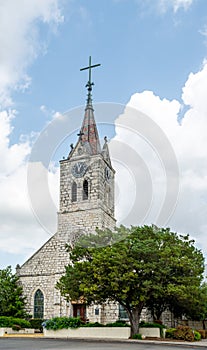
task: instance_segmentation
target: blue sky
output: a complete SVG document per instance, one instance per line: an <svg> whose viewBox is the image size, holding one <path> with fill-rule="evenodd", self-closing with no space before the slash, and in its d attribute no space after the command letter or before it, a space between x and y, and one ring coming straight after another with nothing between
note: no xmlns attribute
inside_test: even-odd
<svg viewBox="0 0 207 350"><path fill-rule="evenodd" d="M92 55L92 63L101 63L101 67L95 68L91 74L95 85L93 91L94 103L101 102L126 105L130 104L147 114L162 128L174 147L181 171L181 199L177 207L175 215L170 222L174 230L181 232L188 232L198 241L198 246L207 251L205 232L207 228L206 215L207 190L205 186L206 176L205 171L206 153L202 151L206 148L205 135L200 135L200 130L204 130L207 123L205 119L206 104L205 95L206 82L207 32L207 7L206 0L135 0L82 1L78 0L32 0L28 2L24 0L2 0L0 10L0 42L2 48L0 58L1 135L2 143L0 150L2 161L0 169L2 197L0 203L1 230L0 249L0 268L10 264L21 263L49 237L35 218L28 199L26 169L35 139L41 132L55 117L71 109L76 109L85 104L86 94L87 71L80 72L80 69L88 64L88 56ZM56 164L49 175L51 189L57 201L58 170ZM69 140L56 155L56 161L61 153L66 156ZM184 119L182 132L177 130L176 120ZM117 165L120 184L125 171ZM200 226L189 219L195 216L200 220ZM194 203L187 213L185 209L189 202ZM79 125L81 124L83 107L80 107ZM195 137L196 149L190 149ZM195 119L197 110L202 121ZM124 204L118 215L122 221L120 213L125 210ZM121 137L126 143L127 133ZM112 135L112 128L108 127L108 133ZM166 119L172 114L173 121ZM116 133L119 139L120 134L118 129ZM113 123L117 117L115 112ZM197 145L196 132L199 141ZM192 137L192 130L196 131ZM153 220L153 215L148 221Z"/></svg>
<svg viewBox="0 0 207 350"><path fill-rule="evenodd" d="M191 6L185 10L182 6L174 13L173 6L167 6L165 10L159 6L159 1L126 1L122 0L101 2L89 1L67 1L60 3L64 19L55 30L37 20L36 29L39 33L40 45L45 48L39 51L37 58L29 65L27 72L32 79L31 85L24 94L18 93L14 94L14 103L19 112L19 116L15 119L16 133L27 133L33 130L39 131L44 125L45 120L40 110L40 105L45 105L49 111L53 110L62 112L85 103L84 86L87 79L87 72L80 73L79 69L87 64L89 55L92 55L93 62L103 64L93 74L95 83L94 96L96 102L105 101L109 102L126 103L133 93L145 90L151 90L162 98L174 99L175 98L180 100L183 86L190 72L195 72L199 69L207 51L206 38L200 33L205 30L207 11L205 0L193 1Z"/></svg>

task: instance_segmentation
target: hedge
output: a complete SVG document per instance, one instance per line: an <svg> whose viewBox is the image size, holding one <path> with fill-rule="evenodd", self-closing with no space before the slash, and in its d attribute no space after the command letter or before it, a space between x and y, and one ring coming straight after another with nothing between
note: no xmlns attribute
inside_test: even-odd
<svg viewBox="0 0 207 350"><path fill-rule="evenodd" d="M31 328L31 325L29 321L23 319L11 317L4 316L0 316L0 327L10 327L12 328L14 326L20 326L21 329L22 328Z"/></svg>

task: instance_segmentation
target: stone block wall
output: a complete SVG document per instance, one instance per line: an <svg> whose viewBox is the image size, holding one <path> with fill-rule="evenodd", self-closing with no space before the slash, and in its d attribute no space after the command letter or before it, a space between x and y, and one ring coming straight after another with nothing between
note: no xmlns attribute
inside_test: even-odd
<svg viewBox="0 0 207 350"><path fill-rule="evenodd" d="M44 318L50 318L54 316L72 316L73 307L62 298L55 287L57 282L65 272L65 267L69 262L69 255L66 249L66 244L74 244L81 234L86 234L95 233L96 228L114 230L116 222L114 218L114 176L115 172L112 167L110 161L109 154L104 157L102 153L92 154L82 144L79 140L76 146L67 159L60 161L60 206L58 216L58 226L57 233L50 239L29 259L17 270L27 301L27 312L33 315L34 294L39 288L44 296ZM106 306L100 313L99 318L101 322L112 322L117 319L118 315L115 306ZM78 162L85 163L85 171L80 176L74 175L73 167ZM72 202L72 184L75 182L77 186L77 200ZM83 199L83 183L86 179L88 183L88 198ZM92 320L96 319L93 308L89 308L87 312Z"/></svg>
<svg viewBox="0 0 207 350"><path fill-rule="evenodd" d="M110 178L106 181L105 170L108 166L102 155L98 154L87 158L83 157L79 157L72 160L65 160L60 162L60 213L76 211L80 210L84 211L95 207L101 206L110 216L114 216L114 171L111 167L110 174ZM73 177L72 170L73 166L78 162L76 161L83 162L87 165L87 170L83 177L77 178ZM88 200L82 200L83 184L84 180L87 180L89 185L89 196ZM73 181L77 184L77 202L72 202L71 194Z"/></svg>
<svg viewBox="0 0 207 350"><path fill-rule="evenodd" d="M117 303L110 303L112 302L101 305L95 304L87 308L87 317L90 322L98 322L102 324L105 324L114 322L118 320L119 316L119 308ZM98 314L97 312L98 309Z"/></svg>

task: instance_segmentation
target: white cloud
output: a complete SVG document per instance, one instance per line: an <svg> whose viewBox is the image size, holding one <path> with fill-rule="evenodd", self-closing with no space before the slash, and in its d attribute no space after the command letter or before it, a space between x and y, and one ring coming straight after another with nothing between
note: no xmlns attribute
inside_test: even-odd
<svg viewBox="0 0 207 350"><path fill-rule="evenodd" d="M40 21L48 25L56 25L63 20L58 4L59 0L29 0L31 1L23 0L14 1L12 0L1 0L0 7L0 45L1 49L0 60L0 96L2 107L8 106L12 104L11 95L11 91L14 89L18 89L23 90L29 86L30 82L30 78L27 73L27 68L43 48L43 43L39 37L37 22Z"/></svg>
<svg viewBox="0 0 207 350"><path fill-rule="evenodd" d="M135 108L141 111L134 114L139 120L141 113L145 113L148 116L158 125L168 138L174 150L178 163L180 171L180 191L176 209L168 224L176 231L190 234L196 239L197 243L207 255L207 242L206 238L207 220L207 175L206 171L207 149L207 139L206 135L207 125L207 107L206 100L207 82L206 78L207 74L207 64L205 61L203 67L199 72L190 74L183 89L182 97L184 105L189 106L189 110L185 113L181 123L178 123L179 110L182 107L179 102L175 100L171 101L164 99L162 100L152 92L146 91L133 95L127 105ZM165 168L159 156L163 150L150 142L146 132L140 136L135 133L136 127L136 120L134 120L134 130L130 134L129 130L119 130L118 125L121 121L129 124L129 114L125 112L117 121L117 135L115 139L129 146L140 156L146 167L150 175L148 182L148 187L143 188L140 184L140 180L137 175L137 182L136 195L138 198L137 202L146 202L146 196L150 196L149 190L150 180L152 183L152 204L146 217L142 217L141 222L155 223L159 209L166 194L164 190L167 186ZM137 223L139 216L134 212L125 222L126 224ZM162 136L152 125L151 133L157 133L157 138L161 142L157 144L162 146ZM120 176L119 192L125 189L125 179ZM130 191L128 188L128 197L130 198L135 191L132 186ZM133 160L129 165L135 177L137 172L133 168ZM121 206L118 210L118 217L122 211Z"/></svg>
<svg viewBox="0 0 207 350"><path fill-rule="evenodd" d="M207 85L207 78L206 80L207 72L207 62L205 61L204 60L203 66L201 70L195 74L191 73L183 89L183 93L182 98L185 104L188 105L198 112L199 114L204 115L207 111L206 97Z"/></svg>
<svg viewBox="0 0 207 350"><path fill-rule="evenodd" d="M28 142L24 143L15 144L11 146L9 144L10 135L12 131L11 122L15 115L15 111L2 111L0 114L0 155L1 159L0 168L0 176L7 176L21 166L26 157L30 153L30 148Z"/></svg>
<svg viewBox="0 0 207 350"><path fill-rule="evenodd" d="M11 115L4 112L0 112L0 159L1 157L0 171L0 250L4 252L15 253L21 253L27 255L37 248L46 240L50 237L35 217L30 204L30 200L28 195L27 180L27 167L28 157L31 151L31 147L28 141L19 143L14 145L9 146L9 140L12 130L11 123L12 119ZM48 175L48 179L49 187L53 189L53 195L55 201L57 196L54 190L58 188L57 184L58 178L57 168L52 167L48 173L41 163L34 164L36 173L37 174L44 172ZM46 220L52 220L42 211L42 217ZM41 209L42 200L43 199L39 198L39 206ZM52 230L55 232L55 225Z"/></svg>
<svg viewBox="0 0 207 350"><path fill-rule="evenodd" d="M172 8L175 14L179 9L183 8L184 10L188 10L188 8L192 5L193 1L194 0L158 0L158 4L161 11L161 12L165 12L170 8Z"/></svg>
<svg viewBox="0 0 207 350"><path fill-rule="evenodd" d="M40 245L44 241L49 238L48 234L43 229L35 218L31 209L27 189L27 163L31 150L31 141L35 138L33 134L26 137L21 136L18 142L10 144L11 135L13 130L12 125L12 120L18 116L18 111L10 110L12 103L12 92L19 89L22 93L29 87L31 80L27 72L29 66L40 53L45 52L46 44L39 35L39 24L40 22L52 30L55 30L57 26L63 19L59 6L60 0L20 0L16 1L10 0L1 0L0 5L0 45L1 49L0 56L0 154L1 161L0 166L0 250L4 252L28 254ZM49 179L49 183L54 181L56 174L54 170L48 173Z"/></svg>
<svg viewBox="0 0 207 350"><path fill-rule="evenodd" d="M194 0L173 0L173 4L174 12L178 12L176 11L180 8L184 8L184 10L186 10L192 5L193 1Z"/></svg>
<svg viewBox="0 0 207 350"><path fill-rule="evenodd" d="M40 107L40 111L44 114L43 115L49 118L49 122L48 120L47 124L50 124L52 118L53 119L60 118L62 114L60 112L56 111L53 110L44 105L41 105Z"/></svg>
<svg viewBox="0 0 207 350"><path fill-rule="evenodd" d="M26 160L30 152L30 146L28 142L16 144L11 146L9 144L9 140L12 130L11 124L12 114L9 114L5 112L0 112L0 138L1 142L0 147L0 156L1 160L0 171L0 236L1 234L0 245L2 251L15 252L20 251L23 247L23 245L28 246L29 240L25 238L30 236L31 228L31 223L35 222L32 216L27 196L27 184L26 180L27 166ZM25 240L24 244L22 244L21 239Z"/></svg>
<svg viewBox="0 0 207 350"><path fill-rule="evenodd" d="M203 28L199 31L201 35L204 35L202 36L207 37L207 25L205 24Z"/></svg>
<svg viewBox="0 0 207 350"><path fill-rule="evenodd" d="M139 12L141 8L141 14L151 13L151 11L155 11L159 13L160 14L164 14L168 11L172 11L175 15L179 10L184 9L182 10L187 11L192 5L195 0L148 0L142 1L144 0L135 0L135 1L139 6ZM119 2L119 0L118 0L114 2Z"/></svg>

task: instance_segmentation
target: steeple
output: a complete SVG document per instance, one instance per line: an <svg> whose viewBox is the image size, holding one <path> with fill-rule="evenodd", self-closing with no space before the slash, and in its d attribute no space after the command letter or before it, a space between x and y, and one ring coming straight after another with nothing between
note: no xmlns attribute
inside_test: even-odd
<svg viewBox="0 0 207 350"><path fill-rule="evenodd" d="M92 87L94 84L91 80L91 69L100 66L100 64L92 65L91 64L91 55L89 58L89 66L84 68L80 69L81 71L84 70L88 69L89 71L89 79L86 85L88 91L84 117L81 129L79 135L79 140L83 145L87 147L91 154L95 155L96 154L101 153L101 150L99 137L97 127L95 122L93 105L92 104Z"/></svg>

